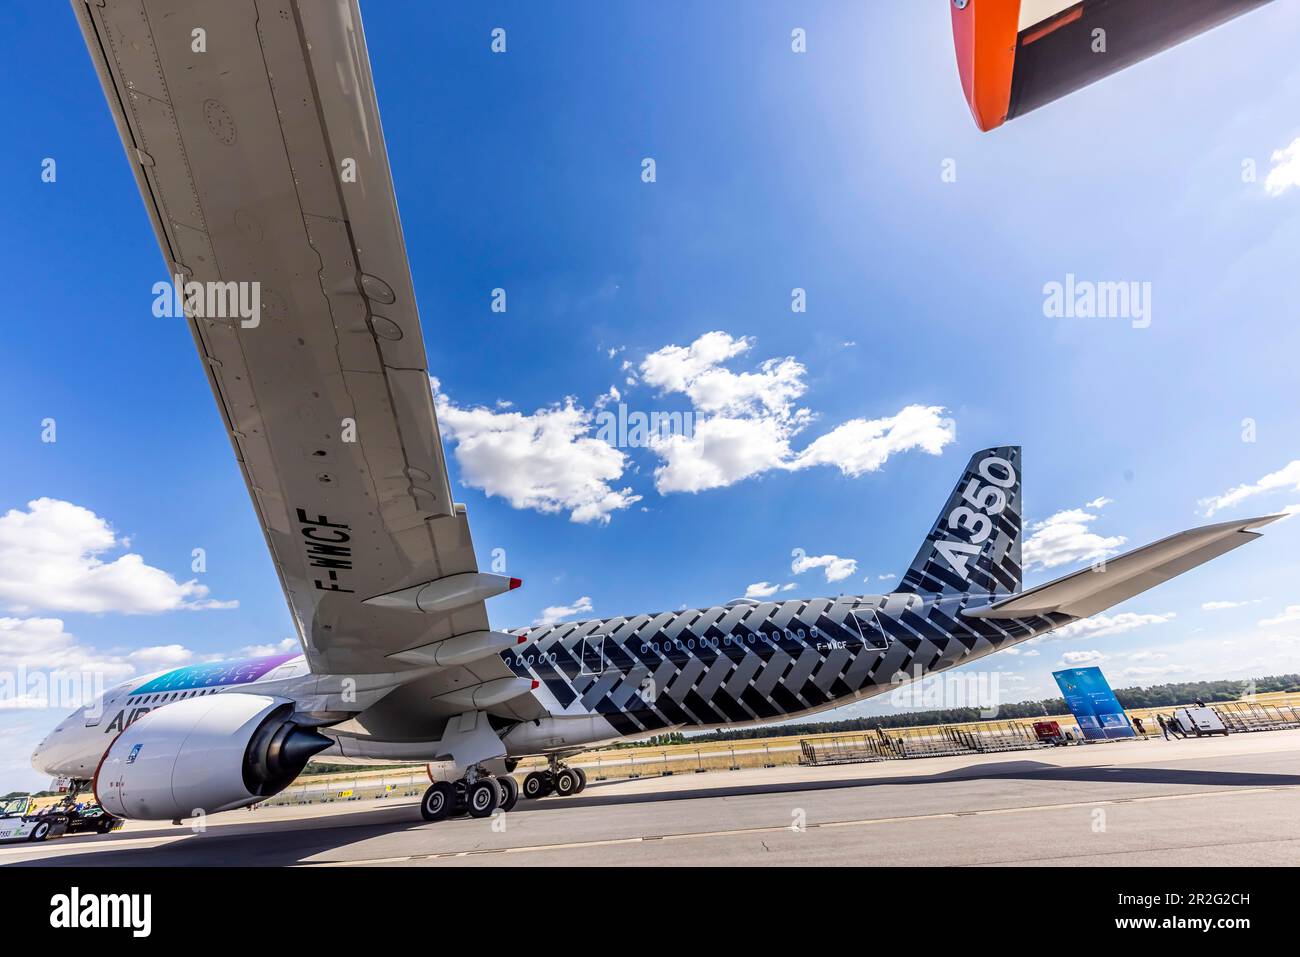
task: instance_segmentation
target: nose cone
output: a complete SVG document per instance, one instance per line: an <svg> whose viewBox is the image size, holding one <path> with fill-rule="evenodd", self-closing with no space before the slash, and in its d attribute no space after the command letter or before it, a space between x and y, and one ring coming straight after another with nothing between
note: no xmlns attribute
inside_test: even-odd
<svg viewBox="0 0 1300 957"><path fill-rule="evenodd" d="M89 779L93 774L103 753L103 748L109 742L101 740L99 735L76 734L78 728L75 723L63 722L38 744L31 756L31 764L36 770L54 777Z"/></svg>
<svg viewBox="0 0 1300 957"><path fill-rule="evenodd" d="M49 736L47 735L36 747L32 753L31 758L31 764L34 769L43 773L50 773L46 765L45 757Z"/></svg>

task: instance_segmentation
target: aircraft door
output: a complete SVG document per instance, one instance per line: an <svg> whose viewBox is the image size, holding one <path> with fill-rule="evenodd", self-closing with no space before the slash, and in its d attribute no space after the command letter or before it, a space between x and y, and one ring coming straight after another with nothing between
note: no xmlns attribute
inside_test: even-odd
<svg viewBox="0 0 1300 957"><path fill-rule="evenodd" d="M587 635L583 640L581 651L581 675L597 675L602 674L605 666L604 647L605 636L601 634Z"/></svg>

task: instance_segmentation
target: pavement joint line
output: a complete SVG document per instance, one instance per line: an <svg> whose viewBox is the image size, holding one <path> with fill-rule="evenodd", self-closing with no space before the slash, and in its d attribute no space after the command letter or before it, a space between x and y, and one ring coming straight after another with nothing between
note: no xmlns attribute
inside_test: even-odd
<svg viewBox="0 0 1300 957"><path fill-rule="evenodd" d="M478 855L551 851L663 841L739 836L749 834L782 832L791 829L789 824L717 830L637 837L485 849L470 851L452 851L415 856L332 862L307 862L298 866L351 866L412 861L418 859L447 859ZM1050 810L1066 810L1087 807L1110 806L1125 803L1163 801L1227 795L1253 794L1292 790L1290 786L1270 786L1256 788L1201 791L1184 794L1150 796L1139 798L1114 799L967 811L823 822L808 825L808 829L862 826L895 823Z"/></svg>
<svg viewBox="0 0 1300 957"><path fill-rule="evenodd" d="M47 856L54 857L65 856L86 851L88 846L92 850L115 850L126 846L137 847L148 844L151 848L164 846L185 839L191 835L176 835L178 836L123 839L96 845L88 841L64 845L51 845L45 842L34 844L30 842L18 843L6 846L0 846L0 866L4 866L3 857L15 857L38 850L52 852Z"/></svg>
<svg viewBox="0 0 1300 957"><path fill-rule="evenodd" d="M1071 855L1055 855L1044 857L978 862L953 865L959 867L967 868L1001 866L1009 864L1019 866L1033 866L1056 861L1070 861L1075 859L1095 856L1102 857L1149 854L1156 851L1183 851L1225 847L1241 847L1262 844L1286 844L1297 843L1300 839L1294 838L1276 838L1270 837L1253 840L1227 841L1216 841L1199 844L1186 844L1164 845L1157 847L1129 848L1117 850L1095 851Z"/></svg>

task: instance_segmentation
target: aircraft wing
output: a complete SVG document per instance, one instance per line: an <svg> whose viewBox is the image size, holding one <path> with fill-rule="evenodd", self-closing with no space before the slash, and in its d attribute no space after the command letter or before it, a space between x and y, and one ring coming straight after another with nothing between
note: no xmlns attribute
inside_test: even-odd
<svg viewBox="0 0 1300 957"><path fill-rule="evenodd" d="M1090 616L1151 588L1259 537L1255 529L1284 516L1273 515L1210 525L1182 532L1120 556L987 606L967 609L961 613L968 617L1001 619L1060 613L1082 618Z"/></svg>
<svg viewBox="0 0 1300 957"><path fill-rule="evenodd" d="M1271 0L1017 0L950 0L954 41L962 87L979 130L990 130L1258 7Z"/></svg>
<svg viewBox="0 0 1300 957"><path fill-rule="evenodd" d="M431 395L425 350L356 0L72 0L170 273L184 278L187 318L313 671L337 674L371 674L447 664L425 689L430 695L511 676L496 653L462 664L480 644L508 640L490 631L484 599L519 582L479 572L464 507L454 503ZM430 648L451 637L461 639L435 656Z"/></svg>

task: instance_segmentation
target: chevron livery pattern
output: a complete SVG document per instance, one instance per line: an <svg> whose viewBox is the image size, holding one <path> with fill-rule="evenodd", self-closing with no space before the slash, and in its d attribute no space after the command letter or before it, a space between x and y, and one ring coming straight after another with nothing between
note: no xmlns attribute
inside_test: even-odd
<svg viewBox="0 0 1300 957"><path fill-rule="evenodd" d="M1021 448L1012 446L987 449L974 454L900 584L899 591L922 593L1009 595L1020 591L1022 582L1021 537L1022 526L1021 471Z"/></svg>
<svg viewBox="0 0 1300 957"><path fill-rule="evenodd" d="M1072 619L1061 614L1006 620L964 618L959 612L970 596L912 595L760 602L744 600L710 608L550 626L530 630L526 643L502 656L517 675L539 679L558 704L557 716L600 714L621 734L632 735L685 726L700 728L777 720L821 710L886 691L903 677L912 678L970 661L1055 628Z"/></svg>

